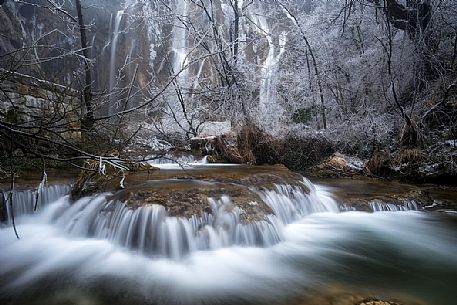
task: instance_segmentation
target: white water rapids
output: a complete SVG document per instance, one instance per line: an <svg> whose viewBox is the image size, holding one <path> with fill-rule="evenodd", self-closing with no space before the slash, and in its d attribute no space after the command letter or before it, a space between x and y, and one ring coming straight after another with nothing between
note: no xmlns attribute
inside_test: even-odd
<svg viewBox="0 0 457 305"><path fill-rule="evenodd" d="M380 212L373 213L355 212L339 213L337 205L327 190L304 180L312 190L309 195L287 185L277 185L272 191L258 190L260 196L272 209L275 215L255 226L240 223L236 211L217 211L231 199L225 196L212 202L213 214L191 219L167 217L164 208L153 206L129 210L120 203L110 202L102 195L92 198L84 198L71 205L66 195L44 205L38 213L17 215L17 229L21 238L17 240L11 227L7 225L0 229L0 300L11 301L6 304L61 304L62 291L77 291L78 297L71 296L71 304L190 304L202 303L255 304L279 300L311 287L334 282L374 287L415 294L439 304L448 304L457 275L457 238L452 226L442 225L440 216L414 211Z"/></svg>

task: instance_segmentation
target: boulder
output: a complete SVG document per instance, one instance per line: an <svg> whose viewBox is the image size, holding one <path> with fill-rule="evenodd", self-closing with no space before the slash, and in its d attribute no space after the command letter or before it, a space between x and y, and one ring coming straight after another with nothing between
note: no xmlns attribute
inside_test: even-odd
<svg viewBox="0 0 457 305"><path fill-rule="evenodd" d="M312 176L321 177L350 177L358 175L362 175L366 166L367 162L355 157L348 156L337 152L332 155L319 164L314 166L306 171Z"/></svg>

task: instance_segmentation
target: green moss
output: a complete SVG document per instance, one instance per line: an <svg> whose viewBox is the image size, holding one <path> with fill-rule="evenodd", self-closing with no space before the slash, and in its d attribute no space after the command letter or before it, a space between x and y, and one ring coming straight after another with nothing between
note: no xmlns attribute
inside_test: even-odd
<svg viewBox="0 0 457 305"><path fill-rule="evenodd" d="M306 170L306 176L310 177L321 178L337 178L341 176L338 172L332 170L326 169L322 169L315 167L313 167Z"/></svg>
<svg viewBox="0 0 457 305"><path fill-rule="evenodd" d="M2 158L0 161L0 177L5 176L9 176L12 168L14 173L17 177L21 177L41 175L43 168L43 163L41 159L32 159L24 157L16 157L11 160L10 158ZM47 170L51 169L62 170L66 170L72 168L69 164L64 162L53 160L46 160L45 165Z"/></svg>

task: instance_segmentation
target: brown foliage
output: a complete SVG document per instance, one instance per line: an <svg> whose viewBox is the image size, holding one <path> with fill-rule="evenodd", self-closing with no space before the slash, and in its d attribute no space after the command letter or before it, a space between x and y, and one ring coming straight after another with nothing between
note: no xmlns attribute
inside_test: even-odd
<svg viewBox="0 0 457 305"><path fill-rule="evenodd" d="M366 171L367 169L368 173L373 175L385 177L383 176L389 176L392 172L392 157L390 153L386 151L382 151L380 152L375 152L372 157L368 162L366 166Z"/></svg>
<svg viewBox="0 0 457 305"><path fill-rule="evenodd" d="M215 150L220 157L231 163L250 164L254 164L258 165L265 164L275 164L279 162L278 148L279 144L277 140L274 139L252 123L246 123L239 131L235 137L226 136L222 136L215 139Z"/></svg>

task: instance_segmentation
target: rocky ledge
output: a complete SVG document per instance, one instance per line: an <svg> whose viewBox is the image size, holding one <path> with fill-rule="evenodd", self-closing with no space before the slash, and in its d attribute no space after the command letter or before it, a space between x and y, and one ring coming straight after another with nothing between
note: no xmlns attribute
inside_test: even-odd
<svg viewBox="0 0 457 305"><path fill-rule="evenodd" d="M406 183L363 177L354 177L350 178L316 178L312 179L315 183L323 185L331 189L333 195L338 202L344 207L361 211L371 211L373 206L378 204L412 208L425 211L442 212L450 214L455 214L457 210L457 188L448 186L440 186L431 184L415 185Z"/></svg>
<svg viewBox="0 0 457 305"><path fill-rule="evenodd" d="M190 218L194 215L199 216L204 213L212 213L211 200L220 200L224 196L229 196L231 205L224 205L225 209L240 208L240 219L242 223L264 220L266 216L273 213L270 207L264 203L256 191L263 189L269 190L280 184L289 184L301 189L306 193L310 192L302 182L304 178L300 175L290 171L283 166L235 166L221 165L182 167L176 166L176 168L163 170L146 164L124 171L111 166L106 166L103 174L98 171L99 163L86 164L90 170L81 173L72 190L72 199L76 200L84 196L89 196L106 192L111 193L110 199L118 200L125 203L131 209L155 204L164 206L170 216Z"/></svg>

